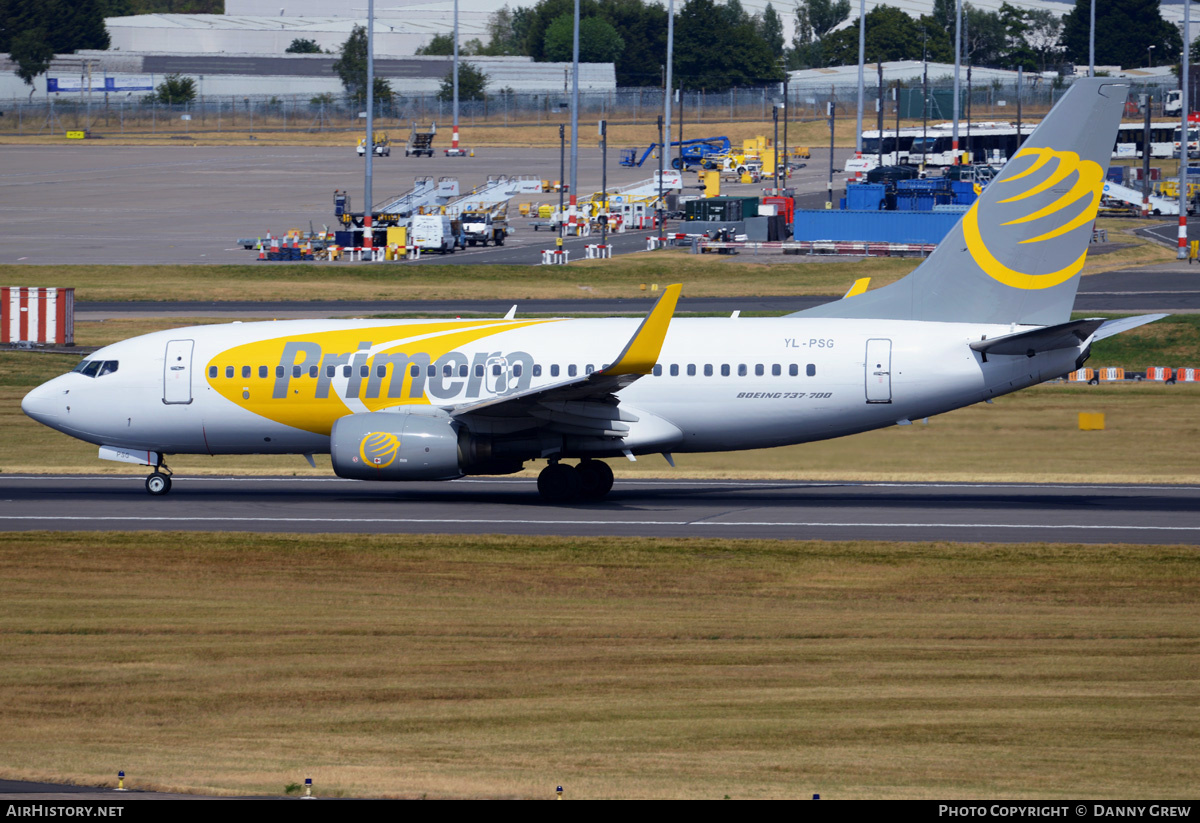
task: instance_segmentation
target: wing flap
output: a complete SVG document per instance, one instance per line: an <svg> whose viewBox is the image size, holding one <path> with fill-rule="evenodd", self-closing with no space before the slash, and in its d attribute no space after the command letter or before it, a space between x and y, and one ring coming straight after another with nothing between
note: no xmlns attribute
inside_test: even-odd
<svg viewBox="0 0 1200 823"><path fill-rule="evenodd" d="M1032 356L1038 353L1069 348L1076 348L1089 339L1097 329L1104 324L1106 320L1092 318L1043 327L1004 336L972 342L970 348L985 355L1019 355Z"/></svg>

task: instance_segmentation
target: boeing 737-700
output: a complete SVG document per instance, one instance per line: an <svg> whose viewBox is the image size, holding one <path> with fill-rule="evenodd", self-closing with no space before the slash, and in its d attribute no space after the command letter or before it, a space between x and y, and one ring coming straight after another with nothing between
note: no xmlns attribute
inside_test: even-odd
<svg viewBox="0 0 1200 823"><path fill-rule="evenodd" d="M333 470L341 477L386 481L433 480L515 472L531 461L546 460L537 487L549 501L604 497L614 477L604 458L765 448L845 436L939 414L1062 376L1085 363L1093 341L1161 317L1069 320L1128 86L1103 79L1078 80L932 254L913 273L889 285L779 318L674 318L680 285L669 286L643 320L609 319L367 320L313 320L210 325L148 334L101 348L72 371L29 392L21 406L34 420L100 447L99 457L153 467L145 486L152 495L171 490L167 455L187 454L331 454Z"/></svg>

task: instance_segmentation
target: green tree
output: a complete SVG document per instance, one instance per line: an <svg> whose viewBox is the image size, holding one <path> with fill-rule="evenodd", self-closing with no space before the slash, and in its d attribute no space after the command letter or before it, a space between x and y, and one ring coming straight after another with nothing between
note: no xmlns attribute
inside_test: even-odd
<svg viewBox="0 0 1200 823"><path fill-rule="evenodd" d="M796 22L791 49L788 55L788 67L793 69L798 68L819 67L829 65L824 56L823 40L833 28L848 18L850 11L850 0L801 0L795 7Z"/></svg>
<svg viewBox="0 0 1200 823"><path fill-rule="evenodd" d="M602 16L609 21L622 39L624 46L614 65L618 86L637 86L656 85L660 84L660 72L666 53L667 11L663 5L656 3L644 3L640 0L601 0L598 7Z"/></svg>
<svg viewBox="0 0 1200 823"><path fill-rule="evenodd" d="M435 34L427 44L419 47L415 50L415 55L427 55L448 56L453 55L454 47L453 35L449 33Z"/></svg>
<svg viewBox="0 0 1200 823"><path fill-rule="evenodd" d="M333 70L339 77L350 100L359 106L366 103L367 71L367 35L365 27L355 25L350 35L340 48L340 57L333 65ZM373 92L375 100L390 104L395 94L387 81L377 75L374 79Z"/></svg>
<svg viewBox="0 0 1200 823"><path fill-rule="evenodd" d="M154 93L150 96L152 100L165 104L179 104L192 102L196 96L196 83L194 79L176 74L170 74L165 77L164 81L157 86Z"/></svg>
<svg viewBox="0 0 1200 823"><path fill-rule="evenodd" d="M516 14L505 4L498 10L489 15L487 25L489 40L488 44L480 50L480 54L491 56L519 55L524 53L524 45L522 37L518 30L518 13L529 11L524 9L518 9Z"/></svg>
<svg viewBox="0 0 1200 823"><path fill-rule="evenodd" d="M997 66L1001 64L1001 56L1005 51L1005 42L1006 34L1004 24L998 13L982 11L964 3L964 25L966 29L966 40L963 51L973 65Z"/></svg>
<svg viewBox="0 0 1200 823"><path fill-rule="evenodd" d="M482 100L487 98L486 91L488 79L484 72L467 62L459 61L459 101ZM448 102L453 100L453 69L443 78L437 99Z"/></svg>
<svg viewBox="0 0 1200 823"><path fill-rule="evenodd" d="M1096 4L1095 59L1098 65L1119 65L1126 68L1137 68L1146 64L1148 47L1155 46L1155 62L1164 63L1179 59L1182 49L1182 39L1178 28L1166 22L1161 16L1159 0L1108 0ZM1091 0L1076 0L1074 9L1063 16L1062 44L1065 48L1067 58L1077 64L1087 65L1089 57L1089 35Z"/></svg>
<svg viewBox="0 0 1200 823"><path fill-rule="evenodd" d="M785 45L782 21L772 4L768 2L758 23L758 31L761 38L766 44L773 57L777 60L784 57Z"/></svg>
<svg viewBox="0 0 1200 823"><path fill-rule="evenodd" d="M624 48L624 42L613 26L608 21L598 17L589 17L580 19L580 62L589 63L600 63L615 62ZM553 21L546 31L543 53L546 60L560 62L570 62L573 58L573 15L563 15Z"/></svg>
<svg viewBox="0 0 1200 823"><path fill-rule="evenodd" d="M922 56L922 44L927 43L928 59L932 62L953 60L952 29L949 35L932 19L915 20L897 8L881 5L867 13L865 23L865 60L869 62L907 60L920 60ZM832 33L821 42L827 65L856 64L858 52L858 26L852 26Z"/></svg>
<svg viewBox="0 0 1200 823"><path fill-rule="evenodd" d="M733 27L727 24L727 12L716 6L712 0L686 0L681 9L675 29L675 45L676 75L684 88L722 91L734 86L754 86L782 80L783 74L766 44L758 35L751 19Z"/></svg>
<svg viewBox="0 0 1200 823"><path fill-rule="evenodd" d="M103 12L100 0L0 0L0 52L9 52L15 38L25 32L35 29L42 31L41 39L48 44L55 54L69 54L81 49L107 49L110 43L109 36L104 25ZM26 37L22 42L27 46L34 41Z"/></svg>
<svg viewBox="0 0 1200 823"><path fill-rule="evenodd" d="M322 50L316 41L310 39L298 38L292 41L285 51L285 53L302 54L321 54Z"/></svg>
<svg viewBox="0 0 1200 823"><path fill-rule="evenodd" d="M37 28L24 30L10 39L10 58L16 65L15 73L28 85L32 88L34 78L46 72L54 56L54 52L47 41L43 31Z"/></svg>

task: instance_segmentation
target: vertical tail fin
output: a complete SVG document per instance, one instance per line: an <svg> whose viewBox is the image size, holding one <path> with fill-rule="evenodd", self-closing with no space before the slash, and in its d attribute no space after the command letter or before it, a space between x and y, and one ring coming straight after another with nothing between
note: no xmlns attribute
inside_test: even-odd
<svg viewBox="0 0 1200 823"><path fill-rule="evenodd" d="M1118 127L1130 85L1099 78L1078 79L936 249L913 273L886 287L796 313L805 316L1049 325L1066 321L1071 312Z"/></svg>

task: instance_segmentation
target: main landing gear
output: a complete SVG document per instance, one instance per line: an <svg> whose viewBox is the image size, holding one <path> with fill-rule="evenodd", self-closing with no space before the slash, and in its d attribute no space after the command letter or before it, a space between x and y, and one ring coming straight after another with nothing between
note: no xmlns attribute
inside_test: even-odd
<svg viewBox="0 0 1200 823"><path fill-rule="evenodd" d="M612 489L614 479L612 469L605 463L600 461L584 459L576 467L553 460L540 474L537 481L539 493L547 503L562 503L577 499L590 500L600 500Z"/></svg>
<svg viewBox="0 0 1200 823"><path fill-rule="evenodd" d="M147 492L154 496L161 496L170 492L172 485L171 476L171 472L164 462L161 462L155 471L146 478L145 484Z"/></svg>

